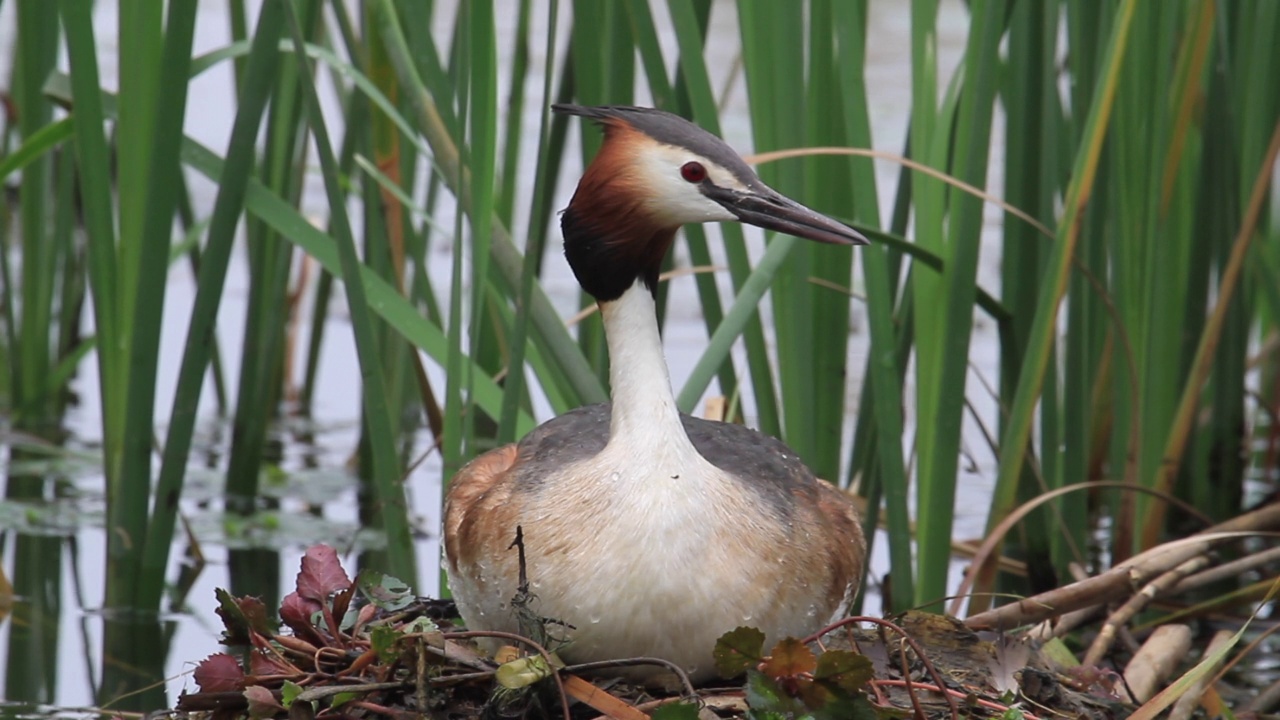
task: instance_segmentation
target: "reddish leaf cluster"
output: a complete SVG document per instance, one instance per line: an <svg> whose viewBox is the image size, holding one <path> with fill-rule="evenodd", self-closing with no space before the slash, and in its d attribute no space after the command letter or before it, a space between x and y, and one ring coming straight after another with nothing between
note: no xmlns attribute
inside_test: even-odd
<svg viewBox="0 0 1280 720"><path fill-rule="evenodd" d="M387 682L399 666L395 645L406 633L388 613L404 608L414 600L404 584L375 572L354 582L343 568L333 548L321 544L306 550L296 582L296 590L283 599L278 617L288 631L279 633L259 598L233 596L219 589L217 612L224 624L223 645L241 649L240 657L217 652L199 663L193 674L200 691L182 696L177 709L247 712L254 717L269 717L287 709L281 689L289 682L296 689L342 677L344 682ZM356 611L351 608L358 589L370 601ZM380 654L370 641L370 628L378 628ZM404 611L399 619L415 615L410 611Z"/></svg>
<svg viewBox="0 0 1280 720"><path fill-rule="evenodd" d="M740 627L718 639L714 654L717 667L724 676L731 677L749 670L752 674L751 683L768 704L778 704L777 710L790 709L789 700L798 700L805 710L845 710L847 702L857 697L873 675L872 662L865 657L854 652L842 650L828 650L816 656L807 644L794 638L783 638L768 655L764 654L765 635L755 628Z"/></svg>

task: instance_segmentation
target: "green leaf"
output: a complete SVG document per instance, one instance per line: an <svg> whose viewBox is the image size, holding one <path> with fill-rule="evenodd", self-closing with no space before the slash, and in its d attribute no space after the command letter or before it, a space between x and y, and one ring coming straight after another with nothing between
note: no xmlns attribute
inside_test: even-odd
<svg viewBox="0 0 1280 720"><path fill-rule="evenodd" d="M411 588L405 583L397 578L375 570L366 569L360 572L357 578L357 585L361 593L372 603L380 609L391 612L400 610L412 603L415 598Z"/></svg>
<svg viewBox="0 0 1280 720"><path fill-rule="evenodd" d="M373 650L377 653L380 660L385 663L391 663L398 655L396 648L398 641L404 636L404 632L388 625L377 625L372 628L370 635L370 640Z"/></svg>
<svg viewBox="0 0 1280 720"><path fill-rule="evenodd" d="M765 636L760 630L750 627L739 627L720 637L717 641L713 654L716 667L724 678L735 677L761 661Z"/></svg>
<svg viewBox="0 0 1280 720"><path fill-rule="evenodd" d="M255 634L266 636L272 634L263 603L256 598L249 597L241 598L234 597L226 590L219 588L214 591L219 604L215 611L223 621L225 632L222 642L229 645L250 645L250 635Z"/></svg>
<svg viewBox="0 0 1280 720"><path fill-rule="evenodd" d="M288 709L297 697L303 692L303 688L295 682L286 680L282 688L282 704Z"/></svg>
<svg viewBox="0 0 1280 720"><path fill-rule="evenodd" d="M814 680L832 682L845 692L856 692L862 689L874 675L874 670L871 662L867 657L851 651L839 650L829 650L818 657Z"/></svg>
<svg viewBox="0 0 1280 720"><path fill-rule="evenodd" d="M503 687L509 689L517 689L526 687L551 676L555 672L541 655L535 655L517 659L499 666L495 675L497 682Z"/></svg>
<svg viewBox="0 0 1280 720"><path fill-rule="evenodd" d="M347 703L360 698L362 693L354 692L343 692L332 696L330 700L330 708L337 708Z"/></svg>
<svg viewBox="0 0 1280 720"><path fill-rule="evenodd" d="M0 159L0 180L4 180L11 174L20 170L74 135L73 119L69 117L43 127L28 138L19 148Z"/></svg>
<svg viewBox="0 0 1280 720"><path fill-rule="evenodd" d="M803 702L786 694L774 680L759 672L749 672L746 690L747 704L751 710L750 718L776 717L774 715L760 714L761 711L765 712L780 713L780 717L790 717L794 718L810 716Z"/></svg>

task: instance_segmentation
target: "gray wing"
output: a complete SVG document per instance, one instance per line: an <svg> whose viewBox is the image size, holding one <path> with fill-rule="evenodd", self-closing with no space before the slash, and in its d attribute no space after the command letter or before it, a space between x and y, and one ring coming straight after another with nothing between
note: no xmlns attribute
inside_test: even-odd
<svg viewBox="0 0 1280 720"><path fill-rule="evenodd" d="M745 481L769 505L785 516L792 506L791 495L817 491L818 480L794 452L781 441L740 425L706 420L682 413L681 418L687 434L700 454L718 468ZM537 482L566 464L589 458L603 450L608 440L611 410L609 402L578 408L544 423L519 442L519 452L522 457L522 481Z"/></svg>

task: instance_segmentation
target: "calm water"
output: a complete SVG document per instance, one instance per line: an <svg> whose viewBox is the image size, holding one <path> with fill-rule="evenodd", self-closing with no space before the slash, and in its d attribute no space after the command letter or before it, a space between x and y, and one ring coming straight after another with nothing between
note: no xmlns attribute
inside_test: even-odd
<svg viewBox="0 0 1280 720"><path fill-rule="evenodd" d="M285 420L276 428L269 491L280 507L255 522L228 524L219 510L228 432L223 422L209 415L200 427L183 507L204 562L179 607L165 617L161 631L170 637L169 655L161 657L142 636L138 673L163 681L165 703L195 687L188 674L196 662L219 648L213 589L232 586L230 567L243 563L257 570L253 582L289 592L303 546L322 539L344 550L358 549L366 539L356 524L354 480L346 468L357 439L358 395L350 390L358 371L349 327L341 312L330 312L319 392L311 421ZM0 675L5 681L0 697L74 707L94 704L94 689L102 677L102 646L107 629L100 608L103 589L103 486L96 459L101 435L96 368L91 360L83 365L74 385L81 402L66 419L72 437L56 468L40 465L33 470L48 477L51 502L37 506L0 508L4 568L11 578L39 570L11 620L0 625ZM873 5L868 81L876 101L874 123L877 149L900 152L909 104L909 27L905 6L886 0ZM229 67L221 66L198 78L190 93L186 132L214 150L224 149L235 109ZM428 534L418 545L420 592L429 595L437 590L440 466L432 455L409 478L408 489L418 526ZM158 369L159 417L168 413L194 290L189 270L179 263L170 276L162 343L169 350ZM666 336L674 383L680 386L706 342L692 280L675 280ZM236 365L247 294L245 258L235 256L221 311L220 340L228 366ZM725 87L738 45L733 3L716 3L709 54L716 87ZM939 57L945 79L958 61L965 30L965 13L958 2L945 3ZM200 54L229 42L224 3L201 2L196 44ZM728 140L745 153L751 149L741 80L732 81L723 121ZM105 85L116 86L115 4L99 3L100 59ZM553 250L546 287L565 318L576 312L576 284ZM987 495L994 464L974 431L975 465L964 467L969 492ZM974 368L994 384L996 347L992 330L979 325L973 351ZM14 3L4 3L0 12L0 76L6 76L15 29ZM984 502L966 502L958 517L957 534L974 537L982 532ZM194 174L189 175L201 215L209 213L214 187ZM849 368L860 368L866 342L863 323L854 320ZM979 282L997 288L998 257L988 252ZM305 203L315 217L324 217L325 202L318 186L311 187ZM184 537L175 545L169 578L176 578L190 546ZM881 197L888 200L897 168L880 164ZM872 558L872 578L888 571L883 552ZM234 549L268 548L280 554L235 555ZM0 462L14 462L8 441L0 443ZM561 202L567 201L575 175L568 172ZM444 261L433 265L447 270L449 247L437 247ZM499 13L499 22L514 23L514 13ZM849 408L856 407L857 386L850 388ZM417 437L418 448L430 446L425 431ZM443 373L432 367L433 381L442 386ZM994 425L994 407L988 407L984 421ZM235 368L228 369L228 384L235 387ZM994 176L992 189L998 194L1000 178ZM208 387L206 407L214 407Z"/></svg>

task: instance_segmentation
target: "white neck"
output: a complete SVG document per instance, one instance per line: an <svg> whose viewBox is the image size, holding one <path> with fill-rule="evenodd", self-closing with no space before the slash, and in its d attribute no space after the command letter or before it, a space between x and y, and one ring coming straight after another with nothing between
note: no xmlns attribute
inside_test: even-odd
<svg viewBox="0 0 1280 720"><path fill-rule="evenodd" d="M610 444L625 443L634 447L651 443L661 443L665 450L692 450L692 445L684 431L676 404L662 347L653 295L642 281L637 281L617 299L600 304L609 353L612 408Z"/></svg>

